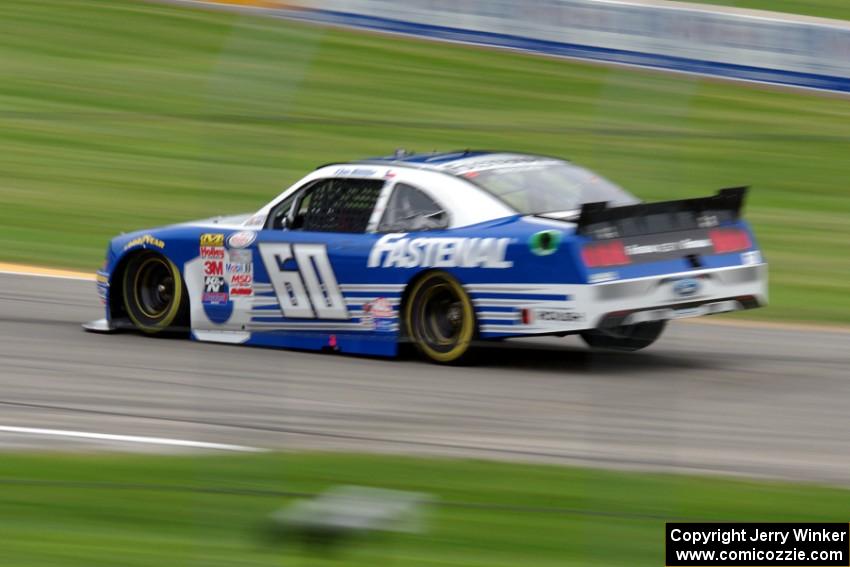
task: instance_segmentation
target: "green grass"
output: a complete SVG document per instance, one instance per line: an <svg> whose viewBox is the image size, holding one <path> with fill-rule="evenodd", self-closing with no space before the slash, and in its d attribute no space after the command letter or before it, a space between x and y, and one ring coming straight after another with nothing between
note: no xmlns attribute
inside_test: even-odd
<svg viewBox="0 0 850 567"><path fill-rule="evenodd" d="M503 567L662 565L664 521L847 521L850 490L791 484L483 462L368 456L294 454L227 457L199 457L4 455L0 465L0 556L6 566L96 567L281 565L414 566L438 565ZM261 537L263 521L272 512L293 502L292 493L316 493L340 483L425 492L437 498L425 513L427 532L365 540L340 552L335 561L311 559L291 541L273 545Z"/></svg>
<svg viewBox="0 0 850 567"><path fill-rule="evenodd" d="M121 0L45 0L0 3L0 244L0 260L92 269L100 265L107 239L119 232L223 213L254 211L318 163L389 153L396 147L426 150L474 147L515 149L566 156L593 168L650 201L704 195L726 186L752 184L754 189L747 208L771 264L771 307L748 315L761 318L838 322L850 322L850 197L850 160L850 105L847 100L669 75L603 67L509 53L302 26L280 21Z"/></svg>
<svg viewBox="0 0 850 567"><path fill-rule="evenodd" d="M850 5L844 0L690 0L697 3L712 4L742 8L772 11L835 19L850 19Z"/></svg>

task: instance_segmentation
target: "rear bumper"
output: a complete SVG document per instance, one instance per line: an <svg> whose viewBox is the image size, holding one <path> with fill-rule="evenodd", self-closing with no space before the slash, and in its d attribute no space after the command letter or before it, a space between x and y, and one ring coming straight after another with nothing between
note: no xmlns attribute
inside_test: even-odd
<svg viewBox="0 0 850 567"><path fill-rule="evenodd" d="M595 312L589 319L591 328L606 328L626 324L701 316L760 307L767 304L767 263L748 266L739 266L649 277L594 285L588 304Z"/></svg>
<svg viewBox="0 0 850 567"><path fill-rule="evenodd" d="M498 300L506 311L510 305L510 313L499 314L500 321L487 320L495 313L489 313L494 300L474 299L479 315L482 338L575 333L586 330L653 321L694 317L760 307L767 304L767 263L712 268L592 284L580 285L487 286L488 292L504 287L504 294L513 293L515 298ZM534 294L533 299L519 298L523 294Z"/></svg>
<svg viewBox="0 0 850 567"><path fill-rule="evenodd" d="M699 301L672 305L660 308L655 307L608 314L599 322L598 328L607 329L624 325L631 325L650 322L687 318L738 311L755 308L761 306L753 296L742 296L717 300Z"/></svg>

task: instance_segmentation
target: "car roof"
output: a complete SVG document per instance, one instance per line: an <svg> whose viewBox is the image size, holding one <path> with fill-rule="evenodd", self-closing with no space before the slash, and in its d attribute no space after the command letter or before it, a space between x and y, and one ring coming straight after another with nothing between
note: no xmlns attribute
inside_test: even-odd
<svg viewBox="0 0 850 567"><path fill-rule="evenodd" d="M498 152L465 150L461 151L445 152L436 152L419 154L413 153L408 153L403 150L399 150L395 155L375 158L371 158L365 161L373 162L392 163L398 164L430 166L432 168L439 169L443 166L460 160L494 154Z"/></svg>
<svg viewBox="0 0 850 567"><path fill-rule="evenodd" d="M495 165L499 162L507 163L521 161L553 160L566 161L561 158L518 152L483 150L464 150L448 152L436 152L419 154L398 150L394 155L381 157L370 158L349 162L343 162L347 165L378 165L400 167L406 167L451 173L458 173L457 169L466 170L475 169L475 165L484 162L491 162ZM317 169L331 165L343 165L336 162L331 164L326 164Z"/></svg>

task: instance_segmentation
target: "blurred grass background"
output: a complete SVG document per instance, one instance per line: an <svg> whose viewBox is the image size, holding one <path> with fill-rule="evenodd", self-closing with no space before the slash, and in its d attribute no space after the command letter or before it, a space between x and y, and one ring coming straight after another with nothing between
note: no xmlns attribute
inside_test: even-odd
<svg viewBox="0 0 850 567"><path fill-rule="evenodd" d="M305 26L289 22L124 0L44 0L0 3L0 237L0 260L93 269L100 265L108 238L120 232L213 215L254 211L319 163L391 153L397 146L422 151L471 147L520 150L560 155L589 166L649 201L710 194L720 187L747 184L754 186L747 209L771 265L771 308L752 312L749 317L846 323L850 320L850 190L850 145L850 105L845 98L719 82L693 77L605 67L517 54Z"/></svg>
<svg viewBox="0 0 850 567"><path fill-rule="evenodd" d="M4 455L0 463L0 551L4 565L68 567L228 566L337 565L372 567L376 565L508 567L531 565L537 567L600 566L604 565L663 566L664 521L847 521L850 490L772 482L621 472L550 466L378 456L305 454L265 455L206 457ZM438 498L426 514L426 534L390 535L378 541L365 541L326 559L309 558L291 542L273 547L261 537L262 522L269 514L293 501L292 493L316 493L336 484L352 484L430 493Z"/></svg>

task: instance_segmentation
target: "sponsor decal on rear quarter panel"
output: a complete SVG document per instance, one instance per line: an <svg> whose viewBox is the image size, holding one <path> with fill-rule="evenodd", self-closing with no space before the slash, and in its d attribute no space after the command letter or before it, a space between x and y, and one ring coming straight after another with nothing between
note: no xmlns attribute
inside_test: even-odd
<svg viewBox="0 0 850 567"><path fill-rule="evenodd" d="M364 314L363 319L367 326L380 331L390 331L396 315L388 298L380 297L372 301L363 305Z"/></svg>
<svg viewBox="0 0 850 567"><path fill-rule="evenodd" d="M505 259L508 246L512 242L511 238L424 237L410 238L405 233L384 235L374 245L369 256L368 267L395 268L435 267L440 268L488 268L501 269L513 267L513 262Z"/></svg>
<svg viewBox="0 0 850 567"><path fill-rule="evenodd" d="M545 230L532 235L529 240L529 248L535 255L542 256L551 255L557 251L561 243L562 235L560 231L554 230Z"/></svg>

